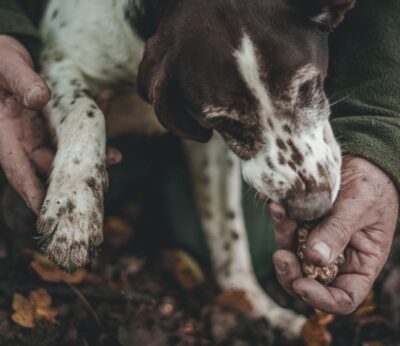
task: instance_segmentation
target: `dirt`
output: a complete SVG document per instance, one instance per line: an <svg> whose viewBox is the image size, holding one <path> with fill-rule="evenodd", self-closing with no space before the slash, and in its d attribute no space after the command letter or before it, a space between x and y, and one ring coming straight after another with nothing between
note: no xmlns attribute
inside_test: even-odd
<svg viewBox="0 0 400 346"><path fill-rule="evenodd" d="M124 346L145 345L233 345L237 346L278 345L302 345L303 341L288 341L278 332L271 329L265 320L249 318L245 313L220 303L220 294L207 269L182 251L174 249L166 251L163 244L152 248L142 243L140 232L144 232L140 206L131 201L116 209L124 212L114 212L108 216L105 245L96 264L87 269L77 284L66 283L64 279L59 282L51 282L37 273L32 265L37 249L30 233L8 231L2 224L0 239L0 346L95 345L120 345ZM331 345L360 345L364 346L391 345L400 345L399 320L400 304L396 293L400 295L399 257L395 253L391 259L391 263L368 301L355 313L349 316L332 318L326 328L332 339ZM38 289L45 290L52 299L51 308L58 309L55 322L38 318L33 328L24 328L12 320L13 310L13 299L16 293L28 297L30 293ZM285 294L272 276L262 281L268 292L280 303L303 313L312 314L311 310L302 303ZM178 255L180 268L166 260ZM318 340L310 335L314 345L323 345Z"/></svg>

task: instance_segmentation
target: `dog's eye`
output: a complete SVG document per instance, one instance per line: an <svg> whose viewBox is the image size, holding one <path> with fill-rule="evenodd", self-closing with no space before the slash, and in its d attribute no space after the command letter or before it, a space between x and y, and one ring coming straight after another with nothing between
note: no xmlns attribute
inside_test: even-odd
<svg viewBox="0 0 400 346"><path fill-rule="evenodd" d="M314 82L313 80L309 80L301 85L299 89L298 96L299 99L302 100L307 99L311 97L314 89Z"/></svg>
<svg viewBox="0 0 400 346"><path fill-rule="evenodd" d="M245 124L238 120L230 118L231 117L220 115L222 116L218 116L211 118L213 119L209 119L209 122L211 126L222 134L233 138L239 140L243 137L245 128Z"/></svg>

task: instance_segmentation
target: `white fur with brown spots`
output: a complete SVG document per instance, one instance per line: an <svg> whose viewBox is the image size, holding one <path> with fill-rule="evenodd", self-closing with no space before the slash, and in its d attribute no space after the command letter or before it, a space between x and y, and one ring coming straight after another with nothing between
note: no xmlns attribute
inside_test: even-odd
<svg viewBox="0 0 400 346"><path fill-rule="evenodd" d="M246 181L261 193L277 201L290 197L288 208L296 211L299 218L311 218L326 211L335 199L340 181L340 150L334 138L328 121L329 106L322 88L321 77L313 65L305 64L297 67L279 97L268 88L266 81L268 69L260 64L261 54L244 27L240 43L223 56L234 61L236 83L241 80L247 90L240 90L242 95L251 94L251 98L256 100L256 109L250 108L254 114L246 114L243 123L242 110L204 102L197 120L192 118L187 129L158 112L164 107L155 106L158 119L178 131L199 130L201 140L214 130L218 131L208 144L187 143L187 148L201 221L211 252L215 275L222 289L236 288L245 290L257 316L264 316L273 326L282 329L289 337L298 336L306 319L280 307L267 296L258 283L252 268L241 204L241 164ZM42 56L43 72L54 94L45 112L53 129L58 149L45 201L38 222L44 251L60 265L68 269L84 265L90 260L102 240L103 196L108 181L105 166L106 124L104 116L93 100L94 96L105 87L117 90L122 96L115 99L109 119L112 136L122 132L164 132L151 108L136 96L136 78L146 45L127 18L146 9L145 3L140 0L51 0L43 20L42 33L45 46ZM150 85L148 99L154 103L161 99L166 74L161 71ZM322 192L324 201L315 204L313 196ZM309 104L301 104L303 93L307 93ZM286 13L280 2L276 2L276 7ZM286 113L296 113L296 118L288 117ZM232 131L232 120L239 131ZM197 6L202 6L202 2L196 1ZM266 2L258 2L264 8ZM183 117L178 121L189 121Z"/></svg>

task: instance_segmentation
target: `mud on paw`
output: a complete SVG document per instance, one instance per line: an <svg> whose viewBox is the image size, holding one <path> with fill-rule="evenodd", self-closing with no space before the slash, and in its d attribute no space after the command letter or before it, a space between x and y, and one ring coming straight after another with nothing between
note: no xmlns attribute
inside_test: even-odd
<svg viewBox="0 0 400 346"><path fill-rule="evenodd" d="M37 222L37 228L40 236L39 245L44 252L57 264L61 267L70 271L85 265L96 256L96 248L103 242L103 196L107 181L106 176L93 176L83 179L52 179L49 188L47 195Z"/></svg>

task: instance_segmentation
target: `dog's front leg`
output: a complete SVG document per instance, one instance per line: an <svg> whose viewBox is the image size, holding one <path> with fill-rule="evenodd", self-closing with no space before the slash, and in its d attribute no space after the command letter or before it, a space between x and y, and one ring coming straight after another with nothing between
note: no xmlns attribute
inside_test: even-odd
<svg viewBox="0 0 400 346"><path fill-rule="evenodd" d="M46 58L43 62L44 67L43 71L53 93L52 98L46 110L46 114L54 133L58 148L49 182L47 194L37 223L38 231L41 235L40 244L49 257L62 267L70 270L85 265L94 254L96 247L102 242L103 212L103 193L107 185L107 175L105 163L105 155L106 139L104 115L93 100L89 89L82 74L69 59L65 58L59 53L50 49L43 54Z"/></svg>
<svg viewBox="0 0 400 346"><path fill-rule="evenodd" d="M190 143L186 144L195 190L195 194L202 224L211 254L214 272L221 289L239 289L244 291L253 308L253 316L264 316L272 326L281 330L289 337L298 337L305 322L305 318L279 306L268 296L259 284L253 270L250 255L247 236L242 209L242 190L240 161L227 147L218 134L214 136L208 144L200 144Z"/></svg>

